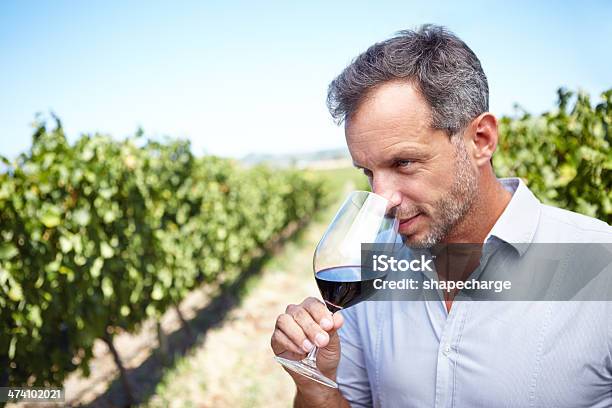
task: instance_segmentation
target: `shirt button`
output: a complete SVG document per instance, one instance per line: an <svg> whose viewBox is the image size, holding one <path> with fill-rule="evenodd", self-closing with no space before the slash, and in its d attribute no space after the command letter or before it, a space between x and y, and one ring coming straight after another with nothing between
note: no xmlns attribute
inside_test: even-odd
<svg viewBox="0 0 612 408"><path fill-rule="evenodd" d="M448 345L444 348L443 353L444 355L448 355L451 351L451 347Z"/></svg>

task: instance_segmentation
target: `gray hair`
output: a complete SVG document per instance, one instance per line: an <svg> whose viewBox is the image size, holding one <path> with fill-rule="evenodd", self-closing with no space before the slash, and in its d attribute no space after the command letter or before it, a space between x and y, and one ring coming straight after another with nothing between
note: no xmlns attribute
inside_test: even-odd
<svg viewBox="0 0 612 408"><path fill-rule="evenodd" d="M411 30L399 31L395 37L373 45L360 55L336 78L328 85L327 106L336 123L340 124L351 116L369 91L386 82L396 80L404 80L413 84L430 106L432 114L430 125L434 128L445 130L450 136L462 130L473 119L482 113L488 111L488 83L479 60L472 50L460 39L444 27L433 25L424 25L415 31Z"/></svg>

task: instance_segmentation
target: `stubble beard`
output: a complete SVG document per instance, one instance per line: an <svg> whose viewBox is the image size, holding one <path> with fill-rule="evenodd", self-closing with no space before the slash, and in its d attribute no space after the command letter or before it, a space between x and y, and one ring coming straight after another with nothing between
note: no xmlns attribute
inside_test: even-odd
<svg viewBox="0 0 612 408"><path fill-rule="evenodd" d="M455 148L455 176L449 192L433 204L434 209L433 213L428 214L431 220L430 227L425 236L419 239L413 239L407 238L406 242L410 247L419 248L430 248L438 244L463 218L471 208L478 194L478 183L477 176L474 170L471 166L467 149L463 141L463 136L461 134L452 136L451 142Z"/></svg>

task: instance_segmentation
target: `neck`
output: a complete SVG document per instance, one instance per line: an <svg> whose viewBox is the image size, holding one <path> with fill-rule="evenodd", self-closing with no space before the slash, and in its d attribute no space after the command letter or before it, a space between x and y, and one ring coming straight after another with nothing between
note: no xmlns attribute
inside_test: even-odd
<svg viewBox="0 0 612 408"><path fill-rule="evenodd" d="M474 202L468 211L458 224L456 224L443 241L445 243L482 243L497 221L512 198L512 194L506 190L496 178L490 167L481 177L479 181L479 190Z"/></svg>

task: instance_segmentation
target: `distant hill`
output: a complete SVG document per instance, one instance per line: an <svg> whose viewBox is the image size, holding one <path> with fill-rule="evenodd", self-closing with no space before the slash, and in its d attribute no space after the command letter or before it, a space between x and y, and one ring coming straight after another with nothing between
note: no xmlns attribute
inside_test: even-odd
<svg viewBox="0 0 612 408"><path fill-rule="evenodd" d="M248 166L260 164L266 164L271 166L286 167L294 166L299 168L312 167L318 168L321 167L336 167L351 166L351 161L349 153L346 148L338 148L305 153L285 154L250 154L241 159L240 162Z"/></svg>

